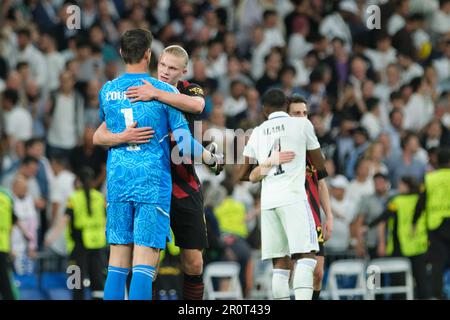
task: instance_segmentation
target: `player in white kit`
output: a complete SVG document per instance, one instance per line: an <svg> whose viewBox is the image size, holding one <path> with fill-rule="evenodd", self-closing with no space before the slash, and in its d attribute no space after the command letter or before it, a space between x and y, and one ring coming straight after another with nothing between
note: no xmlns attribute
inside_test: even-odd
<svg viewBox="0 0 450 320"><path fill-rule="evenodd" d="M274 268L273 272L272 291L275 299L290 299L289 280L290 266L283 258L287 256L296 262L293 283L296 300L311 300L313 292L313 274L316 263L314 252L319 250L316 228L313 216L308 203L305 187L306 153L310 156L311 160L321 176L326 176L326 172L320 146L311 123L307 118L290 117L287 113L287 100L283 92L277 89L271 89L262 96L263 110L267 120L254 129L244 151L244 156L257 161L259 165L250 172L250 181L255 182L262 180L261 201L261 237L262 259L272 259Z"/></svg>

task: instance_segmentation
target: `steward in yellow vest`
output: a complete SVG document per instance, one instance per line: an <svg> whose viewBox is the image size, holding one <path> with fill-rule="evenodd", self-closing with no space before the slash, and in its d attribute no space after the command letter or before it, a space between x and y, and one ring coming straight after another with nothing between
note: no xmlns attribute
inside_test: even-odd
<svg viewBox="0 0 450 320"><path fill-rule="evenodd" d="M70 265L75 265L80 268L82 283L80 287L73 289L73 300L84 300L84 288L83 281L86 277L90 279L90 287L93 299L102 299L105 279L106 267L106 253L105 255L106 241L105 231L106 225L106 211L105 206L106 202L103 194L91 187L94 179L94 173L91 168L83 167L77 176L76 185L76 189L69 199L66 208L66 213L55 232L49 236L46 242L47 247L53 241L58 238L59 234L65 229L66 235L68 252L70 253Z"/></svg>
<svg viewBox="0 0 450 320"><path fill-rule="evenodd" d="M417 286L417 298L422 299L428 298L426 272L426 264L425 255L428 250L428 240L425 217L418 220L415 230L413 223L414 213L419 197L419 185L413 177L402 177L399 186L399 194L390 200L384 213L369 225L370 228L382 221L387 221L387 235L386 256L397 257L406 257L410 259L414 278ZM397 280L393 278L393 283Z"/></svg>
<svg viewBox="0 0 450 320"><path fill-rule="evenodd" d="M438 150L438 163L439 167L437 170L430 172L425 175L425 182L416 207L413 223L418 229L420 219L425 218L430 241L429 260L432 266L431 279L432 293L432 297L438 299L443 299L443 278L444 270L450 258L450 149L447 147Z"/></svg>
<svg viewBox="0 0 450 320"><path fill-rule="evenodd" d="M3 188L0 188L0 300L14 300L18 298L16 288L13 281L10 254L10 241L11 231L16 219L15 220L13 205L13 201L7 190Z"/></svg>

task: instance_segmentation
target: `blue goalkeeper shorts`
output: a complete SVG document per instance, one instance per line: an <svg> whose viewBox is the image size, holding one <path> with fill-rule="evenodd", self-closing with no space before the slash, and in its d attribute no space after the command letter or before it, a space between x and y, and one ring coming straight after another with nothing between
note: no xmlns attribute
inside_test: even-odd
<svg viewBox="0 0 450 320"><path fill-rule="evenodd" d="M148 247L163 249L166 247L166 243L171 241L169 209L155 204L128 202L108 202L106 210L107 214L106 233L106 239L109 244L133 244Z"/></svg>

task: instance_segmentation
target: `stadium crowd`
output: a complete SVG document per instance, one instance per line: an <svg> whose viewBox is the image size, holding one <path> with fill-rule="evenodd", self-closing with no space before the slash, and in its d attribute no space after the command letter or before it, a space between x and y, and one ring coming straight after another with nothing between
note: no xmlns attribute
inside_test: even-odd
<svg viewBox="0 0 450 320"><path fill-rule="evenodd" d="M94 173L93 186L105 194L107 148L93 145L93 135L100 123L98 93L104 83L120 75L124 67L118 51L119 37L125 31L134 28L150 29L154 36L151 71L155 75L158 56L167 45L178 44L186 49L190 57L186 79L201 86L206 94L200 135L213 137L228 157L225 173L216 177L203 165L197 165L197 173L203 185L210 248L205 253L205 261L234 260L241 264L241 278L245 297L251 297L253 273L260 244L259 225L259 185L239 181L237 161L242 157L242 146L236 146L232 130L253 128L263 121L260 98L267 89L275 87L283 90L287 96L300 95L306 99L311 119L326 159L332 209L335 221L332 237L325 245L327 262L347 257L382 257L387 255L384 223L369 229L368 225L383 214L391 198L403 190L401 185L418 186L424 181L425 174L438 168L438 150L450 145L450 0L340 1L310 0L178 0L98 0L3 0L0 6L0 74L1 118L0 165L1 185L13 197L15 214L23 227L14 227L11 237L11 249L16 273L25 273L22 259L37 259L43 251L63 257L67 256L66 240L63 235L51 243L45 240L64 215L68 199L75 189L76 176L83 167L90 167ZM367 7L372 4L379 5L381 29L369 29ZM67 21L73 18L70 5L80 6L80 28L68 28ZM440 258L448 265L448 252Z"/></svg>

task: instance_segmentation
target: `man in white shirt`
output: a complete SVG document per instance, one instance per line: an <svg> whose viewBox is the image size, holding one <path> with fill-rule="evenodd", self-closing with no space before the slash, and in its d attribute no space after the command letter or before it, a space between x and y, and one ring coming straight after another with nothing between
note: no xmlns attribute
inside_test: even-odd
<svg viewBox="0 0 450 320"><path fill-rule="evenodd" d="M351 202L348 196L348 181L346 177L342 175L338 175L330 180L331 192L330 203L334 218L333 237L325 243L325 247L333 253L344 253L348 250L350 242L350 225L354 218L355 214L355 209L354 211L355 204Z"/></svg>
<svg viewBox="0 0 450 320"><path fill-rule="evenodd" d="M356 166L356 176L350 183L347 189L348 197L351 202L358 207L362 197L372 194L374 191L374 185L372 177L370 175L370 161L363 158L359 160Z"/></svg>
<svg viewBox="0 0 450 320"><path fill-rule="evenodd" d="M446 42L445 47L444 54L441 58L435 59L432 62L435 69L437 73L440 84L442 84L445 82L450 82L450 37Z"/></svg>
<svg viewBox="0 0 450 320"><path fill-rule="evenodd" d="M440 36L442 36L449 32L450 32L450 0L441 0L440 3L440 9L435 12L432 17L430 27L433 32Z"/></svg>
<svg viewBox="0 0 450 320"><path fill-rule="evenodd" d="M18 30L17 35L18 48L17 57L17 62L27 62L30 67L33 78L40 88L46 84L47 76L46 63L43 55L31 42L31 34L29 29L25 28Z"/></svg>
<svg viewBox="0 0 450 320"><path fill-rule="evenodd" d="M47 233L47 235L53 233L53 228L57 227L59 220L63 218L66 209L66 205L70 195L74 192L75 188L74 184L76 179L75 175L71 172L67 170L68 164L67 158L59 157L53 157L50 161L55 175L54 179L52 182L50 196L51 206L50 229ZM56 241L52 243L51 248L57 253L61 255L66 255L66 242L65 235L63 233Z"/></svg>
<svg viewBox="0 0 450 320"><path fill-rule="evenodd" d="M65 60L62 54L57 51L55 39L51 34L47 33L43 33L40 38L40 47L44 54L46 71L46 79L45 88L50 92L59 88L59 77L61 73L65 67Z"/></svg>
<svg viewBox="0 0 450 320"><path fill-rule="evenodd" d="M364 53L371 61L375 70L382 75L387 67L391 63L395 63L397 59L396 56L396 50L392 47L390 38L386 33L381 33L377 40L376 46L376 50L372 49L366 49Z"/></svg>
<svg viewBox="0 0 450 320"><path fill-rule="evenodd" d="M350 21L351 17L355 16L359 14L358 8L356 4L353 0L344 0L339 3L339 8L338 12L330 14L323 19L319 27L319 31L321 35L325 36L331 41L332 39L337 37L343 39L347 50L349 53L351 51L352 43L352 38L351 31L346 21Z"/></svg>
<svg viewBox="0 0 450 320"><path fill-rule="evenodd" d="M418 77L412 80L410 86L412 87L413 93L410 97L405 107L404 112L404 128L416 132L418 132L426 126L432 119L434 115L434 110L435 108L433 100L431 96L431 90L430 86L424 78Z"/></svg>
<svg viewBox="0 0 450 320"><path fill-rule="evenodd" d="M277 89L269 89L262 98L265 116L269 119L254 129L243 153L246 158L246 162L255 160L260 164L250 174L250 181L255 182L262 180L261 203L261 213L262 259L272 259L274 267L272 283L273 295L275 299L290 299L289 282L290 265L285 262L285 257L289 255L295 264L295 273L293 281L296 300L311 300L313 292L313 274L316 264L314 252L319 251L318 242L314 219L308 203L305 188L306 152L310 157L312 162L319 172L319 179L326 176L323 159L318 141L311 123L307 118L290 117L286 112L286 98L283 92Z"/></svg>
<svg viewBox="0 0 450 320"><path fill-rule="evenodd" d="M424 73L422 66L415 62L414 59L413 54L410 52L398 52L397 56L398 58L398 63L402 68L401 79L401 83L404 84L409 84L411 80L415 78L416 77L421 77Z"/></svg>
<svg viewBox="0 0 450 320"><path fill-rule="evenodd" d="M49 126L47 133L47 140L50 148L49 155L60 154L69 155L72 150L78 145L84 131L84 102L82 97L75 88L75 82L74 75L69 71L64 71L60 77L60 89L51 98L52 107L51 111L47 114Z"/></svg>
<svg viewBox="0 0 450 320"><path fill-rule="evenodd" d="M395 12L389 19L387 25L387 30L389 35L391 36L395 35L398 31L404 27L406 22L405 18L409 13L409 4L410 0L398 0L395 5Z"/></svg>
<svg viewBox="0 0 450 320"><path fill-rule="evenodd" d="M5 133L12 139L11 144L12 145L17 141L24 141L30 139L32 136L33 124L32 117L29 111L19 104L18 103L19 99L18 92L11 89L6 89L3 94L3 104L5 129Z"/></svg>

